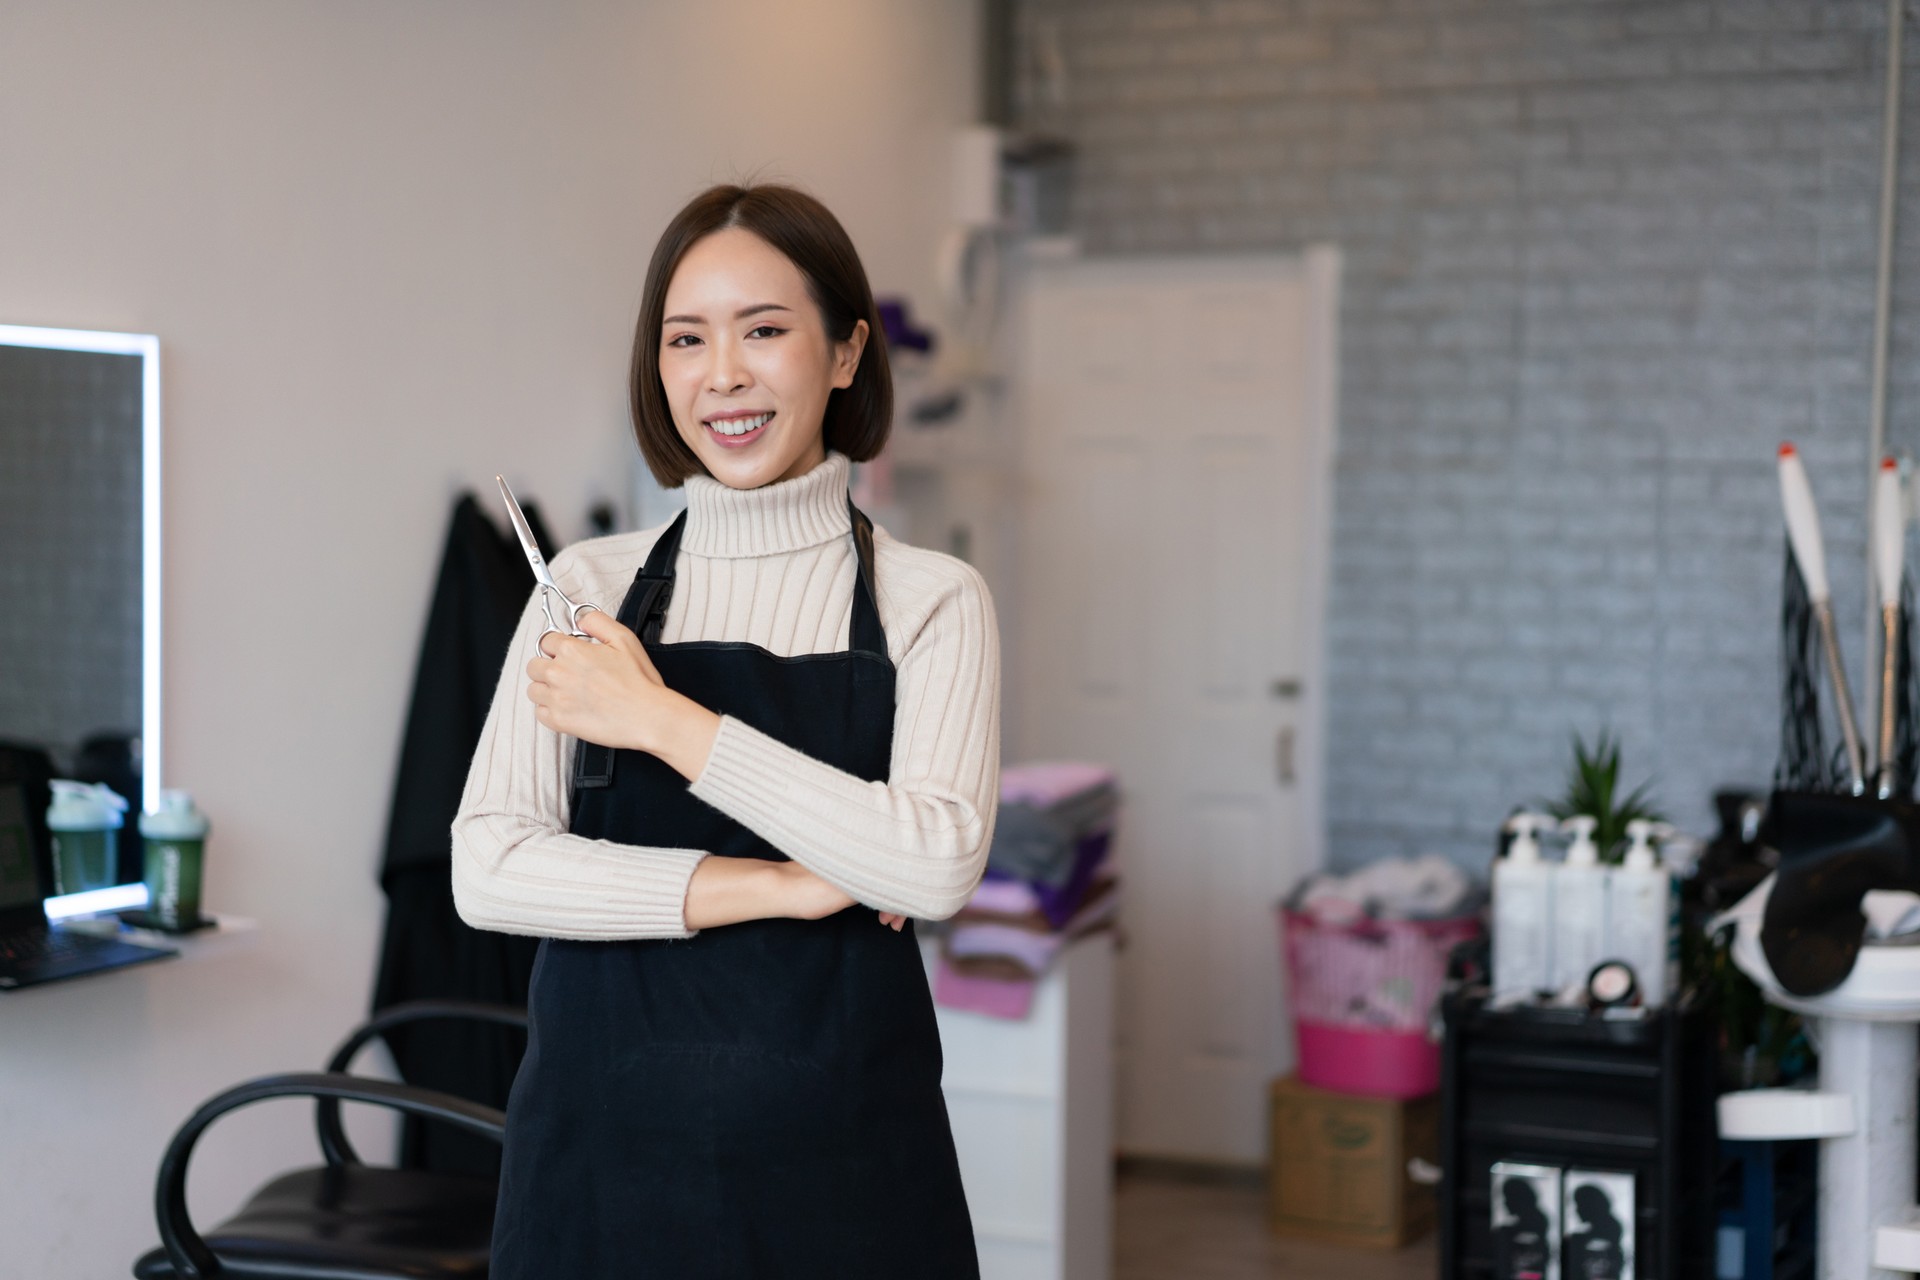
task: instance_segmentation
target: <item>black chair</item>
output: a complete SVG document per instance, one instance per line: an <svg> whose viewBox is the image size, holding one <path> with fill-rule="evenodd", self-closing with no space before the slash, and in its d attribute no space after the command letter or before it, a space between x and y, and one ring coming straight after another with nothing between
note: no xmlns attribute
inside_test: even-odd
<svg viewBox="0 0 1920 1280"><path fill-rule="evenodd" d="M368 1166L355 1153L340 1122L341 1101L381 1105L429 1121L443 1122L497 1142L504 1137L505 1113L448 1094L345 1073L362 1046L396 1026L428 1018L472 1018L526 1028L523 1009L467 1002L421 1001L392 1006L355 1031L331 1057L326 1072L269 1076L230 1088L204 1103L176 1133L161 1161L156 1187L156 1213L162 1245L141 1257L132 1270L138 1280L472 1280L486 1277L497 1183L490 1177ZM221 1115L256 1102L283 1097L316 1098L318 1141L327 1163L282 1174L258 1190L235 1216L202 1236L190 1221L184 1197L189 1159L202 1133Z"/></svg>

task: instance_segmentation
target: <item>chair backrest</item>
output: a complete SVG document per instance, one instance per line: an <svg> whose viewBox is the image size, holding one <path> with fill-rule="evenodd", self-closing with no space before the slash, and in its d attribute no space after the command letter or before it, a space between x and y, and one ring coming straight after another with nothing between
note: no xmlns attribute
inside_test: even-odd
<svg viewBox="0 0 1920 1280"><path fill-rule="evenodd" d="M331 1073L346 1073L356 1055L371 1041L400 1026L431 1019L463 1019L489 1022L525 1030L529 1023L525 1008L480 1002L445 1000L421 1000L400 1003L383 1010L346 1037L329 1060L325 1069ZM320 1145L329 1165L362 1163L343 1130L338 1100L322 1098L315 1111Z"/></svg>

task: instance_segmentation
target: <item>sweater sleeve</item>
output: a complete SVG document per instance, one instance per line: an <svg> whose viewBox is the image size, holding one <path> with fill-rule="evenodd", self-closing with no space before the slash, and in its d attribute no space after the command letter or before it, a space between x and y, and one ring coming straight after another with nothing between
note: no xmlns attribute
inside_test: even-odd
<svg viewBox="0 0 1920 1280"><path fill-rule="evenodd" d="M537 587L517 626L473 760L452 829L452 892L459 916L475 928L509 933L591 940L692 936L683 917L687 887L704 851L628 845L569 834L568 785L573 741L539 724L526 691L530 682L526 672L545 624ZM564 585L564 552L551 566Z"/></svg>
<svg viewBox="0 0 1920 1280"><path fill-rule="evenodd" d="M1000 678L998 633L993 607L983 579L963 562L940 556L946 566L930 609L897 663L894 729L889 780L872 783L821 762L731 717L723 717L711 754L690 792L759 834L785 853L866 905L923 919L945 919L963 907L983 874L998 802L1000 741Z"/></svg>

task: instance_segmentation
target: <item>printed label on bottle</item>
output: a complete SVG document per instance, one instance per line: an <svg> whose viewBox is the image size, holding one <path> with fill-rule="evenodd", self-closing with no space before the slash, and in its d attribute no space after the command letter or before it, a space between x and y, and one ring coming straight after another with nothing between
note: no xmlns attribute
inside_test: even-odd
<svg viewBox="0 0 1920 1280"><path fill-rule="evenodd" d="M181 852L176 844L160 844L155 851L159 860L159 874L155 900L151 908L162 921L171 923L176 920L179 904Z"/></svg>

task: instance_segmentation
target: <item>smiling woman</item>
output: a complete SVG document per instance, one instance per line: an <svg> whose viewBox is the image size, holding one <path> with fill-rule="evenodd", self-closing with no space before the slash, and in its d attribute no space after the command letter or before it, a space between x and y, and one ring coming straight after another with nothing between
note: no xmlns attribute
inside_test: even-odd
<svg viewBox="0 0 1920 1280"><path fill-rule="evenodd" d="M821 428L832 393L850 387L870 331L866 319L855 320L842 341L830 337L825 317L808 297L805 280L795 263L752 232L736 228L716 232L690 248L669 287L659 355L659 380L677 433L708 473L739 489L805 474L824 460L826 446Z"/></svg>
<svg viewBox="0 0 1920 1280"><path fill-rule="evenodd" d="M640 448L656 478L670 488L701 469L738 489L804 474L832 449L858 463L879 454L891 423L892 386L878 318L859 259L836 219L818 203L785 187L765 186L748 191L718 187L692 202L663 236L650 267L633 353L632 410ZM770 436L771 448L732 452Z"/></svg>
<svg viewBox="0 0 1920 1280"><path fill-rule="evenodd" d="M983 872L999 791L999 666L993 607L978 573L954 558L897 543L850 504L849 467L885 446L892 390L869 286L846 232L820 203L790 187L717 187L696 199L669 225L651 262L633 349L632 410L641 451L659 481L687 488L688 510L668 526L576 544L550 564L565 595L605 606L580 617L590 640L544 631L538 597L528 602L453 826L455 903L471 925L543 936L529 1000L533 1037L512 1092L494 1238L494 1277L667 1275L837 1277L911 1272L935 1280L978 1277L972 1232L940 1086L942 1053L912 918L945 918L965 902Z"/></svg>

